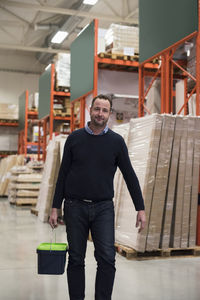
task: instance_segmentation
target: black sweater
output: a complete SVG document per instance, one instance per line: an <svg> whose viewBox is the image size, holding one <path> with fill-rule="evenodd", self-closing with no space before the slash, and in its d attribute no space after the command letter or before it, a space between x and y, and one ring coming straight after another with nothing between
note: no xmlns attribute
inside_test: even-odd
<svg viewBox="0 0 200 300"><path fill-rule="evenodd" d="M75 131L69 135L64 147L64 152L62 161L58 176L53 202L53 208L60 208L63 200L63 198L68 199L89 199L94 201L98 201L112 199L114 195L113 184L113 179L117 166L120 168L137 211L144 209L144 203L138 179L132 167L128 154L127 148L123 138L118 134L109 129L107 133L103 135L90 135L84 128Z"/></svg>

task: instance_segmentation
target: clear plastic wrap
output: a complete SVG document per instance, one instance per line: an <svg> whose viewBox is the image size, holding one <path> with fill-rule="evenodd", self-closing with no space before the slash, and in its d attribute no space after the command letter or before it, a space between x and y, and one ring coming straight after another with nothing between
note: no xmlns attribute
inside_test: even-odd
<svg viewBox="0 0 200 300"><path fill-rule="evenodd" d="M200 147L200 118L189 116L161 115L156 114L147 117L131 120L128 138L128 148L131 161L140 183L145 203L145 208L147 221L145 229L139 234L135 226L135 221L136 215L129 192L123 179L119 189L119 181L120 175L118 175L115 199L117 199L116 214L116 242L120 244L128 246L140 252L157 250L158 249L166 249L170 247L181 248L194 247L196 243L196 231L199 177Z"/></svg>
<svg viewBox="0 0 200 300"><path fill-rule="evenodd" d="M168 182L168 186L165 205L164 211L164 215L162 234L160 244L160 248L165 249L169 248L172 219L173 210L176 190L177 177L178 171L178 166L180 150L180 145L183 128L183 117L179 116L176 116L175 123L175 128L173 144L172 151L170 166L170 169Z"/></svg>
<svg viewBox="0 0 200 300"><path fill-rule="evenodd" d="M57 178L60 165L60 144L58 140L57 141L55 137L53 137L53 139L49 142L47 150L47 154L45 163L43 173L40 191L39 192L38 200L36 208L38 211L38 215L39 219L43 222L47 222L50 212L52 204L55 188Z"/></svg>
<svg viewBox="0 0 200 300"><path fill-rule="evenodd" d="M194 141L193 165L192 172L192 181L191 202L190 209L189 226L189 247L194 247L196 244L196 238L197 218L198 197L199 183L199 174L200 154L200 117L196 117L195 120L195 130L193 131Z"/></svg>
<svg viewBox="0 0 200 300"><path fill-rule="evenodd" d="M152 159L158 155L156 154L160 138L160 131L162 123L162 117L157 114L137 119L132 119L130 123L130 128L128 140L128 146L130 158L135 171L138 177L144 198L147 216L151 206L151 200L152 188L154 180L155 171L150 170L149 167L152 163ZM125 183L123 180L120 197L120 203L118 211L118 216L116 224L116 241L121 244L131 247L139 251L145 251L145 246L147 230L142 231L142 233L138 234L138 229L135 228L136 216L137 212L136 212L127 188ZM155 150L151 147L155 144ZM147 188L147 181L149 185ZM146 195L151 197L145 197Z"/></svg>
<svg viewBox="0 0 200 300"><path fill-rule="evenodd" d="M18 120L18 106L17 104L7 103L0 103L0 119L14 120Z"/></svg>
<svg viewBox="0 0 200 300"><path fill-rule="evenodd" d="M55 63L56 73L56 85L62 87L70 87L70 59L71 61L70 53L59 53L57 56L56 65Z"/></svg>
<svg viewBox="0 0 200 300"><path fill-rule="evenodd" d="M118 24L111 24L105 35L105 39L106 49L112 52L113 53L121 54L134 55L134 53L139 53L139 28L137 27L120 25Z"/></svg>
<svg viewBox="0 0 200 300"><path fill-rule="evenodd" d="M155 184L154 188L152 201L151 210L149 221L149 226L147 239L146 250L149 251L155 250L159 248L161 231L162 229L162 222L164 210L165 201L167 190L170 163L172 147L174 133L175 117L168 115L163 115L163 120L159 150L157 163Z"/></svg>

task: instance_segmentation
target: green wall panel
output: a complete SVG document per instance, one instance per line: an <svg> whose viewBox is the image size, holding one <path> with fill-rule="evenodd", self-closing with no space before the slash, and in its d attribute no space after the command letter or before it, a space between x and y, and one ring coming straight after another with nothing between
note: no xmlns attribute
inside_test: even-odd
<svg viewBox="0 0 200 300"><path fill-rule="evenodd" d="M198 29L198 0L139 0L139 26L140 30L139 37L139 43L140 63L150 58L188 35L192 33Z"/></svg>
<svg viewBox="0 0 200 300"><path fill-rule="evenodd" d="M85 94L93 89L93 85L94 63L94 20L75 40L71 45L71 72L70 76L71 78L70 83L71 101Z"/></svg>
<svg viewBox="0 0 200 300"><path fill-rule="evenodd" d="M39 100L38 117L39 119L43 118L48 115L50 114L50 105L51 87L51 67L50 67L40 76L39 81Z"/></svg>
<svg viewBox="0 0 200 300"><path fill-rule="evenodd" d="M23 130L25 126L25 116L26 100L26 92L24 92L24 93L20 95L19 100L19 130Z"/></svg>

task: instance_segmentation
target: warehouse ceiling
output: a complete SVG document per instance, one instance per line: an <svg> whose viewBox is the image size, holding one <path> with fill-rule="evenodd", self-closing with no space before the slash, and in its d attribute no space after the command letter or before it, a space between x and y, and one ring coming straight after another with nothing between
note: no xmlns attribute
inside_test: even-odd
<svg viewBox="0 0 200 300"><path fill-rule="evenodd" d="M21 0L8 1L6 0L0 0L0 71L22 72L34 74L41 74L46 66L52 59L54 55L60 51L69 52L72 41L76 38L78 33L89 23L96 17L99 21L99 27L107 29L111 23L115 23L127 25L133 25L138 24L138 0L99 0L94 6L83 4L83 0ZM69 35L61 45L51 43L51 39L58 30L68 31Z"/></svg>

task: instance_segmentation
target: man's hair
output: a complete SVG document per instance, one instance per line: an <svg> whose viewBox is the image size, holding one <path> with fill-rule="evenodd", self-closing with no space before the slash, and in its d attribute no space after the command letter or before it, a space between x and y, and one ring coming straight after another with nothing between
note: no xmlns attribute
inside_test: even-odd
<svg viewBox="0 0 200 300"><path fill-rule="evenodd" d="M91 107L93 107L94 103L97 98L99 99L108 100L110 104L110 110L112 110L112 100L108 95L100 94L99 95L93 98L92 102Z"/></svg>

